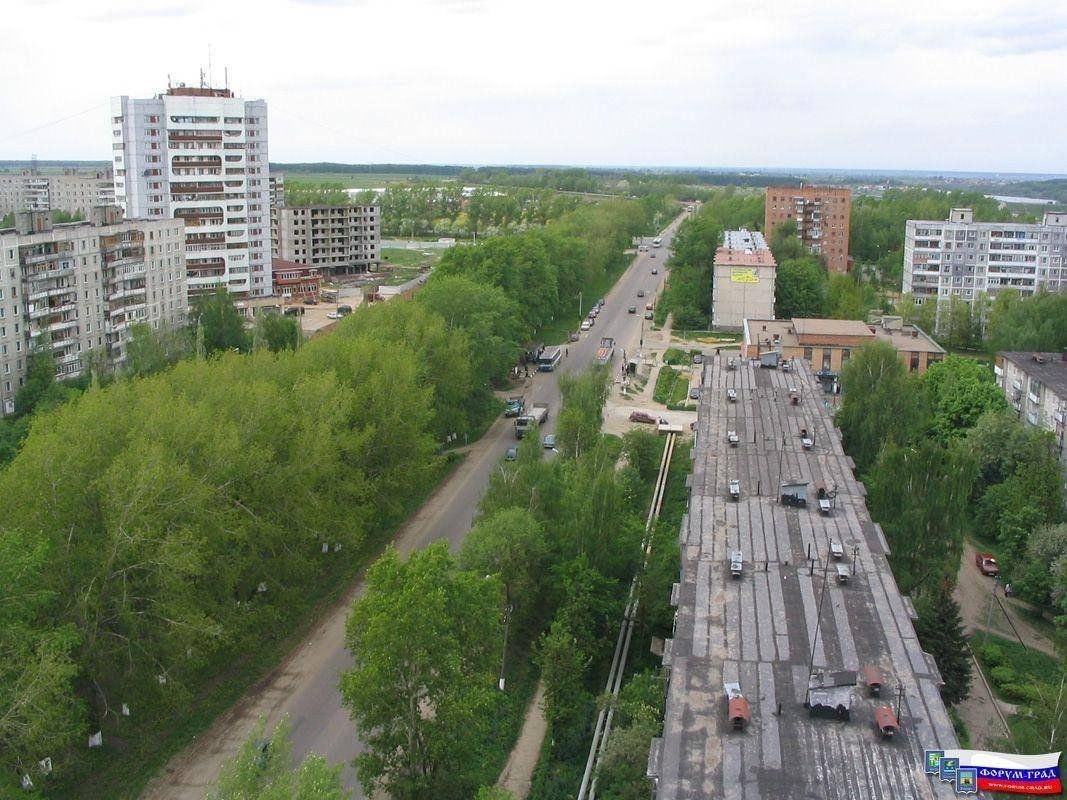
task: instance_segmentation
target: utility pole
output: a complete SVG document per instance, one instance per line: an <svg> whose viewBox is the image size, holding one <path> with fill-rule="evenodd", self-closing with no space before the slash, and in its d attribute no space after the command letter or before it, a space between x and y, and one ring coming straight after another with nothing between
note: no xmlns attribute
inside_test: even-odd
<svg viewBox="0 0 1067 800"><path fill-rule="evenodd" d="M580 319L582 316L582 292L580 291L578 295L578 315Z"/></svg>

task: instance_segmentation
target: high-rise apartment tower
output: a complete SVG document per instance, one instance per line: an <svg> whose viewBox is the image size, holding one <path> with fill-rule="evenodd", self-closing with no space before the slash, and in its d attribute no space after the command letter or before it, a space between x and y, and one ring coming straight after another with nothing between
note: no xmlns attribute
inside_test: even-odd
<svg viewBox="0 0 1067 800"><path fill-rule="evenodd" d="M219 286L244 297L272 295L267 110L266 101L237 99L229 89L176 85L152 99L135 99L125 96L112 98L111 114L116 201L130 218L163 219L175 217L185 221L188 286L190 296L212 291Z"/></svg>

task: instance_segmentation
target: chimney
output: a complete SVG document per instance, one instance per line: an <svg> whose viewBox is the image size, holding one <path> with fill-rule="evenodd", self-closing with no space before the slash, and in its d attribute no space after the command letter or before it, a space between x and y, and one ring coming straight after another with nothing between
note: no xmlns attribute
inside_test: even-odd
<svg viewBox="0 0 1067 800"><path fill-rule="evenodd" d="M918 331L917 329L913 329L911 333L913 339L918 337Z"/></svg>

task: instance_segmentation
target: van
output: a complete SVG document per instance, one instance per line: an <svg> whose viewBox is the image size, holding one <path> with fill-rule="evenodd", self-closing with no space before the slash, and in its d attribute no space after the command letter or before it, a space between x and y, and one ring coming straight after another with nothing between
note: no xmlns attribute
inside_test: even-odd
<svg viewBox="0 0 1067 800"><path fill-rule="evenodd" d="M337 312L338 316L344 316L352 313L353 311L352 307L348 305L339 305L337 308Z"/></svg>

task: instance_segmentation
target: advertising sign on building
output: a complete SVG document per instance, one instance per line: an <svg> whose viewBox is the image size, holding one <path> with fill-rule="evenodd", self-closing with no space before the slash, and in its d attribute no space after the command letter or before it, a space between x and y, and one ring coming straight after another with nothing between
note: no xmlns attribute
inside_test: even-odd
<svg viewBox="0 0 1067 800"><path fill-rule="evenodd" d="M735 283L750 284L758 284L760 281L756 268L733 268L731 271L731 282Z"/></svg>

